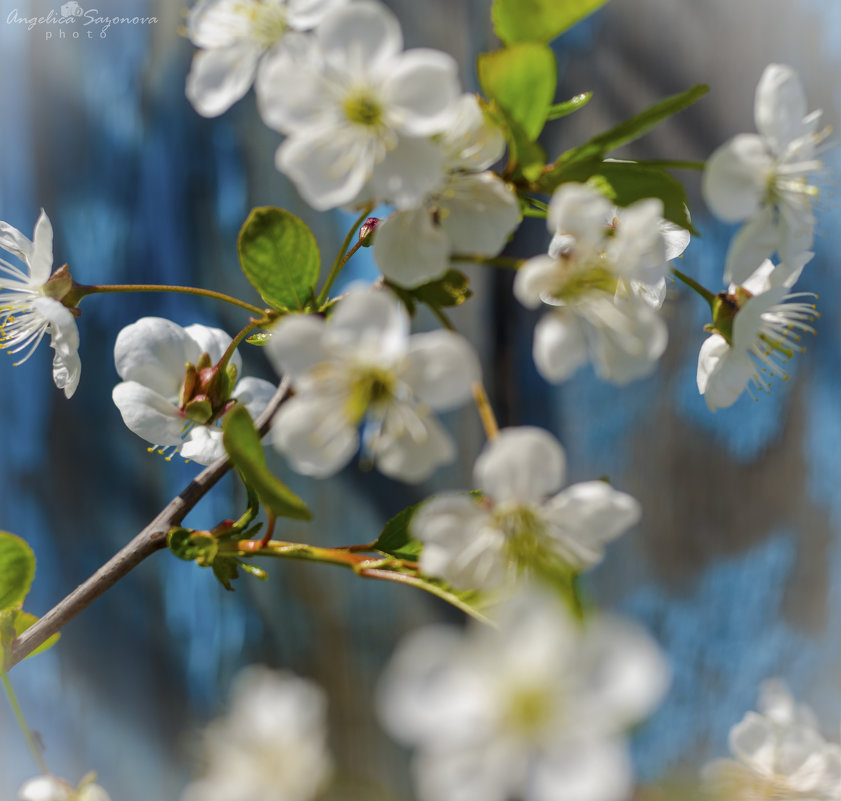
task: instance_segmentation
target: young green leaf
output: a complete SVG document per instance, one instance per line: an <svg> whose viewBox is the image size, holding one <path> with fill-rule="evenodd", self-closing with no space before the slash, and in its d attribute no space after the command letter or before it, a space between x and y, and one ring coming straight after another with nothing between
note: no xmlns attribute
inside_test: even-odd
<svg viewBox="0 0 841 801"><path fill-rule="evenodd" d="M548 112L547 120L557 120L569 115L582 108L591 100L593 93L591 92L576 94L574 97L567 101L555 104L551 106Z"/></svg>
<svg viewBox="0 0 841 801"><path fill-rule="evenodd" d="M468 278L458 270L450 269L440 278L412 289L408 289L387 281L386 283L406 307L410 316L414 316L418 302L422 303L434 308L447 308L461 305L473 295Z"/></svg>
<svg viewBox="0 0 841 801"><path fill-rule="evenodd" d="M13 534L0 531L0 610L5 610L19 605L28 593L35 573L35 557L29 545L22 539Z"/></svg>
<svg viewBox="0 0 841 801"><path fill-rule="evenodd" d="M697 85L686 91L666 98L653 105L644 111L585 143L562 154L537 182L542 191L551 192L563 182L587 180L597 169L599 164L607 153L614 149L638 139L669 117L693 104L709 91L709 87L705 85Z"/></svg>
<svg viewBox="0 0 841 801"><path fill-rule="evenodd" d="M238 239L238 251L242 271L267 304L277 309L303 310L312 297L319 276L320 256L315 238L304 222L286 210L272 207L254 208L240 231Z"/></svg>
<svg viewBox="0 0 841 801"><path fill-rule="evenodd" d="M494 0L492 7L492 18L495 31L501 40L507 44L524 41L533 41L546 42L550 41L605 4L608 0Z"/></svg>
<svg viewBox="0 0 841 801"><path fill-rule="evenodd" d="M416 561L420 554L422 547L420 542L411 538L409 532L410 521L422 503L417 503L403 510L388 521L373 546L374 549L401 559Z"/></svg>
<svg viewBox="0 0 841 801"><path fill-rule="evenodd" d="M255 491L263 504L274 517L286 517L301 520L311 520L312 516L305 503L268 470L262 443L251 418L244 406L236 406L226 416L223 431L223 443L229 457L240 473L246 485Z"/></svg>
<svg viewBox="0 0 841 801"><path fill-rule="evenodd" d="M557 66L554 54L547 46L531 42L524 42L501 50L480 54L478 61L478 75L480 84L487 97L496 101L509 117L521 127L529 141L534 141L543 129L555 93L557 78Z"/></svg>

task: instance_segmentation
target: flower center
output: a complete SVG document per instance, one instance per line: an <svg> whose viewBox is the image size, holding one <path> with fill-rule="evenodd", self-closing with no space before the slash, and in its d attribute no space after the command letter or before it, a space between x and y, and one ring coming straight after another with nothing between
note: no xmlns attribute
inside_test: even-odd
<svg viewBox="0 0 841 801"><path fill-rule="evenodd" d="M603 254L599 254L591 258L581 258L573 251L561 252L558 261L559 269L556 283L550 293L552 299L563 304L573 303L585 296L595 293L615 294L620 283Z"/></svg>
<svg viewBox="0 0 841 801"><path fill-rule="evenodd" d="M509 688L504 711L504 721L507 727L519 735L528 738L534 738L543 731L553 715L553 697L545 687L534 684L525 684Z"/></svg>
<svg viewBox="0 0 841 801"><path fill-rule="evenodd" d="M348 120L353 123L360 126L378 128L383 125L383 108L378 99L370 94L367 90L360 90L351 94L344 102L344 110Z"/></svg>
<svg viewBox="0 0 841 801"><path fill-rule="evenodd" d="M546 560L550 552L547 544L544 524L537 512L530 506L514 506L495 510L494 517L496 525L505 537L508 554L515 565L521 570L532 569Z"/></svg>
<svg viewBox="0 0 841 801"><path fill-rule="evenodd" d="M251 36L254 41L262 47L267 49L273 45L286 33L288 26L286 18L286 11L283 3L276 0L255 0L242 10L249 20Z"/></svg>
<svg viewBox="0 0 841 801"><path fill-rule="evenodd" d="M396 381L393 372L379 367L366 367L355 370L351 375L347 405L347 414L349 419L355 423L361 421L370 406L381 407L387 405L395 395Z"/></svg>

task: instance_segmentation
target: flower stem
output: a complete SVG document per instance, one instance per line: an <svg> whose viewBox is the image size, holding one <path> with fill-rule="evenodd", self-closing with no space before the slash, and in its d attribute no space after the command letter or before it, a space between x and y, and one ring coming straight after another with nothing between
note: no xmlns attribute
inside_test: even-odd
<svg viewBox="0 0 841 801"><path fill-rule="evenodd" d="M168 292L207 297L234 305L247 310L262 317L266 314L265 310L231 296L216 291L193 287L145 284L86 285L74 284L73 299L76 303L87 295L109 293L150 292Z"/></svg>
<svg viewBox="0 0 841 801"><path fill-rule="evenodd" d="M485 389L483 384L478 380L472 383L472 390L475 403L484 429L488 440L492 441L496 439L499 433L499 427Z"/></svg>
<svg viewBox="0 0 841 801"><path fill-rule="evenodd" d="M452 262L469 262L507 269L518 270L526 259L499 256L491 258L478 254L454 254L449 257Z"/></svg>
<svg viewBox="0 0 841 801"><path fill-rule="evenodd" d="M0 666L0 676L17 722L23 734L27 744L39 768L43 774L49 774L50 772L42 755L41 750L35 738L26 721L8 676L4 668Z"/></svg>
<svg viewBox="0 0 841 801"><path fill-rule="evenodd" d="M236 349L247 337L253 330L269 322L269 318L265 315L259 320L253 320L238 333L231 342L217 364L218 369L224 370L226 366L232 357Z"/></svg>
<svg viewBox="0 0 841 801"><path fill-rule="evenodd" d="M713 293L708 290L693 279L673 267L670 272L678 279L692 289L703 298L711 307L716 297Z"/></svg>
<svg viewBox="0 0 841 801"><path fill-rule="evenodd" d="M317 297L317 303L319 306L325 302L328 296L329 291L344 266L351 256L357 251L362 242L358 242L349 253L348 250L351 240L354 234L360 227L373 209L373 204L368 204L363 210L361 214L355 221L347 233L337 254L333 264Z"/></svg>

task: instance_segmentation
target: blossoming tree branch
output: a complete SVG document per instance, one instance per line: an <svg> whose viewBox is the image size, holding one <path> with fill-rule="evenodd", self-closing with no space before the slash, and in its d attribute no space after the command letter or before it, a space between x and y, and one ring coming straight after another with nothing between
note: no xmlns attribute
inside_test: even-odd
<svg viewBox="0 0 841 801"><path fill-rule="evenodd" d="M323 253L305 222L281 207L254 208L237 239L240 265L256 294L246 300L203 287L79 284L54 249L50 216L42 210L31 237L0 221L0 347L22 364L48 336L55 384L70 399L82 377L77 317L102 295L131 292L177 292L235 306L243 315L239 332L145 316L120 331L113 342L117 383L111 395L129 431L166 459L182 458L205 468L124 549L40 620L23 609L36 570L32 549L14 533L0 533L0 674L40 774L20 788L24 801L103 801L109 798L92 773L75 783L53 775L15 697L7 671L56 643L62 626L152 553L163 549L207 569L228 589L241 571L266 579L266 559L298 559L345 567L360 577L414 586L443 598L474 619L466 630L442 627L419 631L400 646L382 680L380 719L388 732L415 750L414 779L420 801L622 801L634 785L624 733L653 709L668 689L669 669L656 643L636 625L583 604L577 582L642 515L638 501L600 478L566 486L566 453L552 432L528 426L498 428L474 344L456 330L448 312L472 297L461 263L515 271L512 302L535 311L533 362L546 382L562 383L588 363L602 380L623 386L655 371L670 334L662 313L670 286L686 286L710 309L705 338L698 331L697 385L711 411L731 405L744 393L769 392L818 316L812 294L793 290L812 256L818 151L826 134L793 69L774 63L764 71L755 94L756 133L741 134L715 151L707 163L619 160L610 155L702 98L707 87L694 86L560 154L548 154L538 141L543 130L588 104L589 92L556 102L557 65L548 43L605 2L493 0L492 18L501 46L478 57L479 95L462 91L453 57L433 49L405 49L398 20L377 0L200 0L188 14L186 34L197 49L185 86L188 100L203 117L221 116L253 87L263 122L282 136L274 163L316 211L344 208L358 215L337 253ZM330 790L331 761L325 738L325 693L310 681L266 668L250 668L237 681L230 712L207 731L204 773L183 792L185 801L310 800ZM759 708L732 729L732 759L708 766L704 781L724 798L841 799L841 746L824 741L810 712L796 705L780 682L763 687ZM402 511L362 544L318 545L318 517L267 465L266 446L282 454L289 469L317 481L355 462L400 482L419 483L456 458L456 444L437 414L473 404L488 440L475 459L472 480ZM674 265L695 234L678 171L703 170L703 194L711 211L725 222L744 222L729 248L720 286L706 287ZM227 470L234 470L246 488L248 504L206 531L182 526L185 517ZM371 246L381 278L337 296L334 283L358 249ZM501 254L525 217L545 218L549 236L545 253ZM279 376L279 383L242 375L241 348L261 348ZM284 541L284 520L313 521L310 542ZM412 333L418 307L431 309L439 329ZM284 770L256 770L263 749L276 754Z"/></svg>

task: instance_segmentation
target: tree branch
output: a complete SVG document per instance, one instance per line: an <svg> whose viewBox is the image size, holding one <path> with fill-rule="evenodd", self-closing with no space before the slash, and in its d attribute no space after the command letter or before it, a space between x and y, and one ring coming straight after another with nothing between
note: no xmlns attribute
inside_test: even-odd
<svg viewBox="0 0 841 801"><path fill-rule="evenodd" d="M31 653L112 586L153 553L166 547L168 530L182 522L185 516L230 469L231 464L227 457L222 457L206 468L138 534L112 558L16 639L11 646L6 665L7 671ZM265 435L276 412L290 395L289 380L284 378L266 409L255 423L261 436Z"/></svg>

